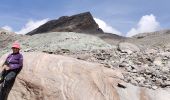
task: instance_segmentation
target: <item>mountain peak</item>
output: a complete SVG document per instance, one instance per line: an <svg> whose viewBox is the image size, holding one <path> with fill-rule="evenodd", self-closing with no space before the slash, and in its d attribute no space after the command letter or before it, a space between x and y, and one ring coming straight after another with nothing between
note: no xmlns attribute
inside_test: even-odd
<svg viewBox="0 0 170 100"><path fill-rule="evenodd" d="M49 21L46 23L42 25L36 29L26 34L28 35L32 35L41 33L52 32L70 32L87 33L103 33L103 30L99 28L98 24L97 24L93 18L93 17L90 12L86 12L82 13L70 16L63 16L56 20L53 20Z"/></svg>

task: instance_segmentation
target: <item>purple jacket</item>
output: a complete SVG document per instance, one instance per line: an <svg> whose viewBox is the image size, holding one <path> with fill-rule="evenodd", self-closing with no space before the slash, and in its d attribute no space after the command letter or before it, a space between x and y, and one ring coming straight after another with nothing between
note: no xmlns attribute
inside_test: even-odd
<svg viewBox="0 0 170 100"><path fill-rule="evenodd" d="M22 68L23 64L23 55L19 53L14 54L14 53L10 54L9 54L5 62L5 64L9 66L11 70L14 69Z"/></svg>

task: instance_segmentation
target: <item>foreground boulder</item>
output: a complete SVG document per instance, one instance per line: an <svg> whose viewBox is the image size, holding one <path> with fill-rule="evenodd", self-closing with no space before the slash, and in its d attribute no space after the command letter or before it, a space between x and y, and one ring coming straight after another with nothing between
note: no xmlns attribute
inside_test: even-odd
<svg viewBox="0 0 170 100"><path fill-rule="evenodd" d="M121 70L115 70L103 67L102 65L83 61L68 57L57 55L51 55L43 53L36 53L24 53L24 68L18 76L16 81L9 95L8 100L169 100L170 96L170 90L156 89L158 90L152 90L144 88L136 87L130 84L120 81L124 78ZM6 56L0 57L0 66L3 63Z"/></svg>

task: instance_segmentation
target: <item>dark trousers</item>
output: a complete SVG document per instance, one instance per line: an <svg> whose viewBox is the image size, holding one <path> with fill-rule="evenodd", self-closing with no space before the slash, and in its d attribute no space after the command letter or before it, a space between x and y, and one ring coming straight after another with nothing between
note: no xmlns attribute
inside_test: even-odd
<svg viewBox="0 0 170 100"><path fill-rule="evenodd" d="M18 74L21 70L22 69L15 69L13 70L7 70L9 71L3 70L0 74L1 79L0 82L1 86L0 87L0 100L7 100L8 95L13 86L13 85L15 81L15 79Z"/></svg>

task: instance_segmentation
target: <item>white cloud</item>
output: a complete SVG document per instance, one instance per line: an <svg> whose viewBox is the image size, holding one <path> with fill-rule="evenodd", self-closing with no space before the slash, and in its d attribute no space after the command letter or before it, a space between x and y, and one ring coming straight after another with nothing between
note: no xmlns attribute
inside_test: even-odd
<svg viewBox="0 0 170 100"><path fill-rule="evenodd" d="M94 18L94 19L99 26L99 28L100 28L105 32L111 33L119 35L123 34L111 26L107 24L107 23L102 20L98 18Z"/></svg>
<svg viewBox="0 0 170 100"><path fill-rule="evenodd" d="M27 22L29 23L25 23L27 24L19 31L15 33L21 34L25 34L37 28L41 25L47 22L49 19L48 18L46 19L35 21L31 20Z"/></svg>
<svg viewBox="0 0 170 100"><path fill-rule="evenodd" d="M158 31L156 30L160 29L160 25L158 21L157 21L155 16L152 14L148 15L146 15L142 17L138 23L136 28L132 28L126 35L128 37L130 37L139 33L149 32Z"/></svg>
<svg viewBox="0 0 170 100"><path fill-rule="evenodd" d="M9 26L3 26L2 28L8 31L12 32L14 30Z"/></svg>

